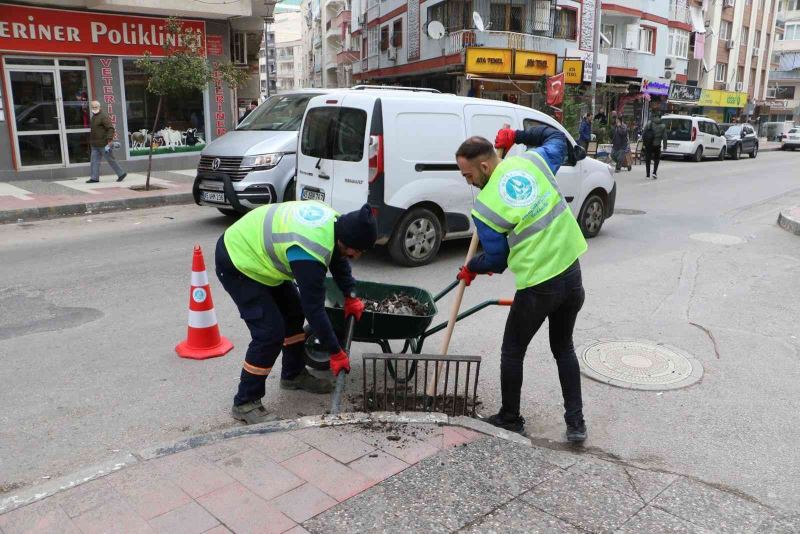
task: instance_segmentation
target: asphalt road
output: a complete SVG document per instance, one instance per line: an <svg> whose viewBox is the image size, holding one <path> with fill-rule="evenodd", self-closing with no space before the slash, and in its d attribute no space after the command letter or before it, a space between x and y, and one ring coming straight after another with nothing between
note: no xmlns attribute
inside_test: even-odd
<svg viewBox="0 0 800 534"><path fill-rule="evenodd" d="M779 207L800 203L800 156L793 153L763 153L755 160L663 163L658 181L645 180L642 167L619 174L618 214L609 220L582 260L587 299L576 328L576 347L598 339L642 339L676 346L701 360L706 372L701 382L688 388L661 393L620 389L585 378L584 393L590 436L587 446L597 453L620 457L650 468L678 472L742 491L765 503L800 510L800 431L795 421L800 407L800 327L800 239L775 226ZM212 274L212 290L222 331L237 347L227 357L201 362L179 359L173 349L185 335L192 247L199 242L213 265L213 244L230 220L209 209L185 206L0 226L0 494L88 465L122 451L230 426L229 410L248 336L230 300ZM556 370L544 330L533 341L526 360L523 405L530 435L541 444L557 447L562 440L563 424ZM499 347L507 309L490 308L458 325L450 352L484 357L479 390L486 414L498 409ZM360 279L415 285L437 292L451 281L466 252L466 242L446 243L437 262L417 270L394 267L383 252L366 257L356 263L355 272ZM278 390L277 371L268 381L266 405L284 417L323 413L330 398ZM511 274L480 278L467 290L464 305L514 294ZM348 390L357 393L361 383L359 354L376 348L357 344ZM720 245L695 234L721 234L740 238L741 244ZM439 349L439 335L426 344L429 351ZM444 300L440 307L443 319L451 302Z"/></svg>

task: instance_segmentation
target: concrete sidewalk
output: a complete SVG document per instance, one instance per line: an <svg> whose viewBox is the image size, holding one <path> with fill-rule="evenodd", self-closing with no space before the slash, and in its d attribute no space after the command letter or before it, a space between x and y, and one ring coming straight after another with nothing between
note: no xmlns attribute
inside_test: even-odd
<svg viewBox="0 0 800 534"><path fill-rule="evenodd" d="M372 416L352 414L339 422L317 418L244 427L138 452L103 477L84 474L57 482L70 488L50 495L47 488L34 488L29 494L0 499L0 510L12 510L0 515L0 530L3 534L51 532L281 533L428 532L733 532L784 533L800 531L800 515L786 514L763 505L749 497L676 474L627 465L586 450L554 442L542 447L472 419L420 414L388 414Z"/></svg>

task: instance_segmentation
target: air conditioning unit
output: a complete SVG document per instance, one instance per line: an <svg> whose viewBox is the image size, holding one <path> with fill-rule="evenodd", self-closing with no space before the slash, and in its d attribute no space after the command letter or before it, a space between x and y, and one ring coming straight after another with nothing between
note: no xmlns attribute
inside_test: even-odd
<svg viewBox="0 0 800 534"><path fill-rule="evenodd" d="M742 83L744 82L736 82L735 86L735 90L738 92L744 91L743 90L744 84Z"/></svg>
<svg viewBox="0 0 800 534"><path fill-rule="evenodd" d="M674 59L670 57L666 57L665 60L665 69L674 69L675 65L675 61Z"/></svg>
<svg viewBox="0 0 800 534"><path fill-rule="evenodd" d="M394 47L389 47L387 51L388 53L388 59L392 61L396 61L397 57L397 49Z"/></svg>
<svg viewBox="0 0 800 534"><path fill-rule="evenodd" d="M760 56L761 50L760 52L760 48L756 47L755 46L752 50L752 55L755 56Z"/></svg>
<svg viewBox="0 0 800 534"><path fill-rule="evenodd" d="M734 48L735 44L733 39L730 39L725 41L725 48L729 50Z"/></svg>
<svg viewBox="0 0 800 534"><path fill-rule="evenodd" d="M724 8L733 7L735 6L735 0L724 0L723 5Z"/></svg>
<svg viewBox="0 0 800 534"><path fill-rule="evenodd" d="M664 78L667 80L673 80L675 77L675 71L672 69L666 69L664 73Z"/></svg>

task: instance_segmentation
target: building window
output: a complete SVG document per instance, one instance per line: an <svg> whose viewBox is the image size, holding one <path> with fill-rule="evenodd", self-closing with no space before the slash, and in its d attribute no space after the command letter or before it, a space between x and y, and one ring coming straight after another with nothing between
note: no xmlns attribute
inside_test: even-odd
<svg viewBox="0 0 800 534"><path fill-rule="evenodd" d="M795 86L775 86L775 98L779 99L794 100L795 98Z"/></svg>
<svg viewBox="0 0 800 534"><path fill-rule="evenodd" d="M205 145L204 92L195 91L179 96L165 97L155 132L151 131L155 117L159 97L146 91L147 76L135 66L135 60L124 59L123 64L124 86L128 131L131 132L130 156L146 155L148 151L148 139L152 139L156 144L153 154L173 154L177 152L200 151Z"/></svg>
<svg viewBox="0 0 800 534"><path fill-rule="evenodd" d="M650 53L654 53L655 49L655 28L645 26L641 26L639 32L639 45L638 50L642 52Z"/></svg>
<svg viewBox="0 0 800 534"><path fill-rule="evenodd" d="M398 48L402 47L403 43L402 26L402 18L401 18L394 21L393 25L392 34L392 46Z"/></svg>
<svg viewBox="0 0 800 534"><path fill-rule="evenodd" d="M373 27L368 30L368 35L369 49L368 47L369 56L377 55L380 51L380 45L379 36L380 28L377 26Z"/></svg>
<svg viewBox="0 0 800 534"><path fill-rule="evenodd" d="M776 92L777 88L775 87L769 87L767 88L766 97L769 99L774 99L776 96Z"/></svg>
<svg viewBox="0 0 800 534"><path fill-rule="evenodd" d="M389 47L390 38L389 35L389 26L387 25L381 27L380 32L380 51L386 51Z"/></svg>
<svg viewBox="0 0 800 534"><path fill-rule="evenodd" d="M787 23L785 26L784 37L783 35L783 40L800 40L800 23L790 23L792 24Z"/></svg>
<svg viewBox="0 0 800 534"><path fill-rule="evenodd" d="M558 38L568 40L576 40L577 36L577 11L571 9L563 8L555 12L555 17L554 38Z"/></svg>
<svg viewBox="0 0 800 534"><path fill-rule="evenodd" d="M715 82L725 82L727 73L727 65L723 63L717 63L715 71Z"/></svg>
<svg viewBox="0 0 800 534"><path fill-rule="evenodd" d="M743 83L744 81L744 68L743 66L739 66L737 70L737 77L736 82L739 83Z"/></svg>
<svg viewBox="0 0 800 534"><path fill-rule="evenodd" d="M491 29L499 31L505 31L517 33L523 33L525 26L525 5L515 5L505 2L490 3L490 17Z"/></svg>
<svg viewBox="0 0 800 534"><path fill-rule="evenodd" d="M722 21L720 27L719 35L719 39L724 40L730 40L731 36L732 23L728 21Z"/></svg>
<svg viewBox="0 0 800 534"><path fill-rule="evenodd" d="M757 48L760 47L761 37L761 31L756 29L755 33L754 42L753 46Z"/></svg>
<svg viewBox="0 0 800 534"><path fill-rule="evenodd" d="M668 35L668 44L667 55L670 56L687 59L688 58L689 42L689 32L675 28L670 28Z"/></svg>
<svg viewBox="0 0 800 534"><path fill-rule="evenodd" d="M446 12L446 2L443 1L435 5L428 8L427 13L427 22L436 21L440 22L447 27Z"/></svg>
<svg viewBox="0 0 800 534"><path fill-rule="evenodd" d="M247 64L247 44L246 33L242 32L234 32L231 41L231 50L232 62L235 64Z"/></svg>
<svg viewBox="0 0 800 534"><path fill-rule="evenodd" d="M614 48L616 43L616 26L608 24L601 24L601 47ZM602 39L605 38L606 40Z"/></svg>
<svg viewBox="0 0 800 534"><path fill-rule="evenodd" d="M749 35L749 31L748 27L743 27L742 29L740 46L747 46Z"/></svg>
<svg viewBox="0 0 800 534"><path fill-rule="evenodd" d="M800 0L786 0L785 9L786 11L799 10L800 10Z"/></svg>

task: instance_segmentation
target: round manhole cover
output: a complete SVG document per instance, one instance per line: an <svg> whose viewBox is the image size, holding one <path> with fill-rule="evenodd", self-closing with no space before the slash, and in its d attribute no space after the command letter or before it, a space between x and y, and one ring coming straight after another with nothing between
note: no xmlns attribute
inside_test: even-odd
<svg viewBox="0 0 800 534"><path fill-rule="evenodd" d="M647 341L631 340L607 340L591 343L581 350L582 370L584 374L598 381L622 388L649 390L662 390L683 388L696 382L702 377L703 368L699 361L684 352L672 347Z"/></svg>

